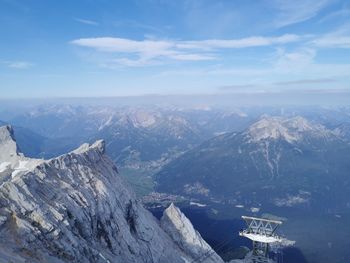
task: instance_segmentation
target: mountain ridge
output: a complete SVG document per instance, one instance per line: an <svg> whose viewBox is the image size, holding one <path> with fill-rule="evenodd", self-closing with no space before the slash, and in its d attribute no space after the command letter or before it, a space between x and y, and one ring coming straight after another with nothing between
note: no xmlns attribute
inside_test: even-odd
<svg viewBox="0 0 350 263"><path fill-rule="evenodd" d="M194 259L182 250L160 226L159 222L145 209L119 176L115 165L105 154L105 146L103 141L98 141L93 144L84 144L76 150L53 159L45 160L15 176L5 177L0 186L0 255L4 260L22 262L28 261L33 262L112 262L190 262ZM0 177L4 174L2 170ZM5 161L4 157L1 162Z"/></svg>
<svg viewBox="0 0 350 263"><path fill-rule="evenodd" d="M157 183L157 191L173 193L196 197L203 199L218 198L223 200L228 199L238 204L247 202L257 205L261 202L276 206L292 206L297 205L307 207L315 200L323 200L318 202L319 208L323 204L332 207L346 207L347 203L344 193L348 192L348 180L347 172L350 167L348 160L350 156L350 146L349 142L320 125L311 123L302 118L278 118L260 119L244 131L240 132L227 133L206 141L199 146L189 151L168 164L156 175ZM330 190L337 187L345 190L329 194ZM327 199L327 195L331 197Z"/></svg>
<svg viewBox="0 0 350 263"><path fill-rule="evenodd" d="M246 134L253 142L257 142L266 139L282 139L290 143L296 142L301 139L304 133L311 133L315 136L328 137L335 135L329 130L328 130L322 125L309 122L308 120L300 116L296 116L291 118L273 117L265 116L250 126L246 132Z"/></svg>

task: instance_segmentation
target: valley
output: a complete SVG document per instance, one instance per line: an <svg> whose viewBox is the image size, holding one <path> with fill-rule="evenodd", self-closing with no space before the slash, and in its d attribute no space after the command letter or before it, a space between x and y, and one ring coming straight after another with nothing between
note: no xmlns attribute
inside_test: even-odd
<svg viewBox="0 0 350 263"><path fill-rule="evenodd" d="M24 0L0 0L0 263L346 263L350 261L350 0L118 0L76 0L72 1Z"/></svg>
<svg viewBox="0 0 350 263"><path fill-rule="evenodd" d="M350 148L347 125L350 121L350 109L336 109L291 108L283 110L276 108L214 109L210 110L147 108L91 106L47 106L37 111L35 107L26 113L7 119L0 113L4 123L14 123L14 133L18 138L19 148L24 150L25 154L37 158L49 158L73 149L82 141L92 141L102 138L106 143L106 152L117 166L119 174L127 182L144 204L156 217L160 217L165 207L174 202L181 208L212 247L227 239L227 244L217 252L226 260L243 257L250 243L236 235L242 227L241 215L249 215L285 219L281 232L291 240L296 241L296 246L284 248L285 262L329 262L342 262L347 255L344 251L349 244L346 239L349 203L347 197L350 192L349 166ZM45 118L52 118L58 120L42 129ZM344 232L337 231L341 225Z"/></svg>

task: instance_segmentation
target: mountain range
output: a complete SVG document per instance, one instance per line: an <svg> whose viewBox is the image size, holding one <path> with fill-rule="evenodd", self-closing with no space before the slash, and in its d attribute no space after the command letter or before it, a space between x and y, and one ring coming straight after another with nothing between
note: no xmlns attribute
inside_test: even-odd
<svg viewBox="0 0 350 263"><path fill-rule="evenodd" d="M54 105L41 105L17 112L13 111L10 115L0 112L0 117L13 126L19 144L27 156L38 158L51 158L72 150L84 142L91 143L98 139L104 139L106 143L106 150L115 163L121 168L125 168L131 171L143 170L152 174L165 164L179 155L217 134L229 131L242 129L250 123L252 118L242 111L233 109L225 110L169 107L129 107Z"/></svg>
<svg viewBox="0 0 350 263"><path fill-rule="evenodd" d="M136 189L139 196L155 191L149 196L153 207L160 205L152 201L160 198L162 206L178 200L186 200L183 204L177 203L195 224L212 246L220 242L213 226L208 230L204 225L226 219L233 219L221 230L221 223L214 224L221 232L238 231L236 223L241 215L270 216L289 221L282 225L284 232L294 240L310 262L341 262L346 254L344 248L349 245L341 240L346 238L349 185L348 173L350 108L294 107L217 108L203 107L186 107L93 106L47 105L28 107L23 110L0 111L1 124L13 124L13 128L4 132L0 145L1 181L1 207L10 207L2 210L0 232L9 248L0 244L3 249L1 256L10 258L16 262L28 258L27 251L38 251L37 258L44 259L57 253L50 248L58 245L71 256L79 258L82 254L79 247L72 249L62 240L58 241L47 229L39 227L28 213L29 219L20 212L28 206L20 203L23 197L33 203L40 216L33 212L39 223L54 225L59 222L53 218L59 214L50 210L58 204L51 204L52 196L45 191L54 193L54 197L64 201L64 210L82 210L84 215L108 214L103 219L109 226L110 209L120 209L116 225L129 227L130 233L124 232L125 240L132 240L135 245L130 251L139 251L146 258L144 250L146 242L134 237L128 223L127 201L118 197L119 190L127 189L136 210L142 214L146 212L130 188ZM77 212L70 219L64 211L57 208L62 217L66 218L70 225L54 228L65 233L73 232L74 242L81 243L88 252L85 261L96 260L96 250L109 260L119 251L126 262L140 260L134 255L129 255L125 247L109 250L107 241L100 235L100 225L94 217L89 218ZM172 205L164 214L164 220L142 220L141 224L146 228L150 226L173 251L193 259L197 249L192 246L183 246L197 236L185 221L181 212ZM96 201L92 196L97 193L87 181L95 177L104 184L111 196ZM92 225L82 239L75 224L77 218L77 224ZM122 244L109 227L104 226L112 243ZM9 227L9 217L12 213L16 215L16 233ZM56 183L63 181L74 188L59 189ZM168 221L168 213L176 229L170 230L164 224ZM332 247L332 252L322 253L329 244L339 244ZM228 251L234 250L240 241L236 239ZM27 240L28 233L39 233L35 238ZM88 201L88 208L79 201L82 196ZM327 226L331 229L342 228L322 235ZM119 173L111 172L117 164ZM111 208L99 210L102 204ZM191 233L188 240L182 233ZM78 149L85 141L90 144ZM137 236L148 241L140 232ZM108 167L107 171L95 163ZM113 206L116 199L121 206ZM319 247L314 244L314 240L319 240ZM110 176L120 178L109 181ZM16 190L7 189L10 184ZM72 178L71 174L76 174L78 178ZM101 243L106 247L97 247Z"/></svg>
<svg viewBox="0 0 350 263"><path fill-rule="evenodd" d="M301 116L311 122L322 125L342 138L350 139L348 124L350 120L348 109L344 108L298 107L273 107L233 108L189 107L177 107L173 106L163 107L76 105L65 104L57 105L29 106L23 110L11 110L10 114L0 110L0 118L13 125L18 144L26 156L37 158L52 158L73 150L85 142L92 143L100 138L105 140L107 153L118 166L122 175L129 180L140 195L148 194L154 187L154 175L170 162L185 153L219 135L242 132L265 116L278 116L282 118L292 118L296 116ZM264 163L260 164L265 167Z"/></svg>
<svg viewBox="0 0 350 263"><path fill-rule="evenodd" d="M226 133L209 140L182 155L163 167L156 177L158 191L163 192L175 193L204 199L215 198L222 200L231 200L239 204L251 203L256 205L260 204L282 207L298 206L303 207L315 206L321 209L341 209L349 206L348 197L350 190L350 180L348 173L350 166L350 147L349 140L336 131L328 129L323 125L310 121L300 116L289 118L264 116L243 131Z"/></svg>
<svg viewBox="0 0 350 263"><path fill-rule="evenodd" d="M0 131L0 254L1 262L178 262L189 263L206 254L202 262L213 263L223 263L221 259L194 229L190 222L174 204L166 210L160 222L144 209L133 193L119 175L116 167L110 158L106 156L104 142L100 140L90 145L85 143L72 152L48 160L28 158L21 154L15 140L11 126L1 126Z"/></svg>

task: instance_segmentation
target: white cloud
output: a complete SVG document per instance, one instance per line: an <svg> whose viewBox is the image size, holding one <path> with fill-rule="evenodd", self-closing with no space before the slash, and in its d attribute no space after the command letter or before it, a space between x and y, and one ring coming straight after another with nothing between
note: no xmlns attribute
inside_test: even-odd
<svg viewBox="0 0 350 263"><path fill-rule="evenodd" d="M128 39L107 37L102 37L100 38L86 38L74 40L70 43L81 46L93 48L99 51L109 52L140 53L150 53L159 52L161 53L168 50L174 46L174 42L164 41L157 41L149 40L137 41Z"/></svg>
<svg viewBox="0 0 350 263"><path fill-rule="evenodd" d="M316 50L311 48L302 48L292 51L286 51L283 49L277 49L276 57L273 59L274 68L279 71L292 72L300 71L301 72L305 70L311 64L312 64L314 59L316 55Z"/></svg>
<svg viewBox="0 0 350 263"><path fill-rule="evenodd" d="M345 24L337 30L333 32L317 38L312 41L311 43L318 47L323 48L350 48L350 24Z"/></svg>
<svg viewBox="0 0 350 263"><path fill-rule="evenodd" d="M17 69L27 69L33 66L33 64L26 61L5 61L7 62L2 62L8 66L6 67Z"/></svg>
<svg viewBox="0 0 350 263"><path fill-rule="evenodd" d="M176 60L185 61L199 61L210 60L214 60L215 58L215 56L208 54L184 54L178 53L180 54L174 54L169 56L169 58Z"/></svg>
<svg viewBox="0 0 350 263"><path fill-rule="evenodd" d="M198 77L211 75L216 76L224 76L226 75L238 77L242 77L263 76L271 73L271 68L259 69L261 68L247 68L227 67L219 67L215 69L211 68L206 68L186 70L172 70L164 71L158 74L158 76L166 76L164 77L173 76L194 76Z"/></svg>
<svg viewBox="0 0 350 263"><path fill-rule="evenodd" d="M98 26L100 24L96 22L96 21L84 19L78 18L74 18L74 20L76 20L78 22L88 25Z"/></svg>
<svg viewBox="0 0 350 263"><path fill-rule="evenodd" d="M332 83L336 82L336 80L331 78L320 78L316 79L301 79L295 80L283 81L272 83L275 85L293 86L295 85L316 84L325 84Z"/></svg>
<svg viewBox="0 0 350 263"><path fill-rule="evenodd" d="M329 22L327 21L334 20L338 20L340 19L349 17L350 13L350 9L349 6L344 6L344 7L340 9L333 12L327 14L318 21L320 23Z"/></svg>
<svg viewBox="0 0 350 263"><path fill-rule="evenodd" d="M330 36L326 36L321 38L320 38L313 41L314 44L319 47L336 48L350 48L350 36Z"/></svg>
<svg viewBox="0 0 350 263"><path fill-rule="evenodd" d="M224 40L216 39L197 41L184 41L177 44L178 48L185 48L208 49L241 48L256 47L263 46L267 46L280 44L284 44L292 42L296 42L301 40L300 36L292 34L286 34L281 36L275 37L266 37L258 36L239 39Z"/></svg>
<svg viewBox="0 0 350 263"><path fill-rule="evenodd" d="M195 41L165 40L151 40L147 39L138 41L129 39L121 38L104 37L98 38L85 38L73 40L71 44L94 49L100 52L110 52L122 56L113 61L126 66L142 66L166 60L185 61L195 61L212 60L218 57L213 53L222 49L230 49L278 45L300 41L302 37L291 34L274 37L263 37L259 36L240 39L232 39L228 40L214 39Z"/></svg>
<svg viewBox="0 0 350 263"><path fill-rule="evenodd" d="M335 1L332 0L295 0L291 1L279 0L274 0L274 5L275 9L277 9L279 13L276 18L275 25L277 27L282 27L302 22L310 19L314 17L324 8Z"/></svg>
<svg viewBox="0 0 350 263"><path fill-rule="evenodd" d="M303 47L292 50L286 50L279 47L273 56L266 60L264 65L257 66L243 67L237 65L236 67L232 66L228 67L224 65L213 67L207 67L195 68L184 70L172 70L160 72L159 77L167 77L171 76L184 77L195 77L199 78L209 76L221 76L224 80L228 75L230 78L234 77L237 81L241 81L239 85L246 85L248 80L250 86L254 84L253 79L260 85L264 83L268 85L278 82L286 84L311 85L324 84L334 85L342 82L335 83L334 79L349 76L350 68L350 64L326 64L316 63L315 58L317 53L316 49L308 47Z"/></svg>

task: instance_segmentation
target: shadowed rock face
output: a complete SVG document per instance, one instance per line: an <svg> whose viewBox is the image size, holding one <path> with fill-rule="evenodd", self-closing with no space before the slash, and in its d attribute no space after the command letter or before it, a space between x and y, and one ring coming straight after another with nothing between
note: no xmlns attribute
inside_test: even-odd
<svg viewBox="0 0 350 263"><path fill-rule="evenodd" d="M166 232L162 230L157 220L138 202L133 194L118 175L117 169L111 160L104 154L105 148L103 141L98 141L91 145L85 144L74 151L56 158L44 161L36 162L34 167L27 167L13 177L13 167L0 172L10 174L0 182L0 258L6 261L23 262L27 261L34 262L190 262L199 255L187 253L189 250L173 241ZM0 153L10 148L14 150L16 146L11 134L11 128L1 128L0 147ZM0 163L12 161L11 155L1 155ZM30 158L25 159L30 162Z"/></svg>

